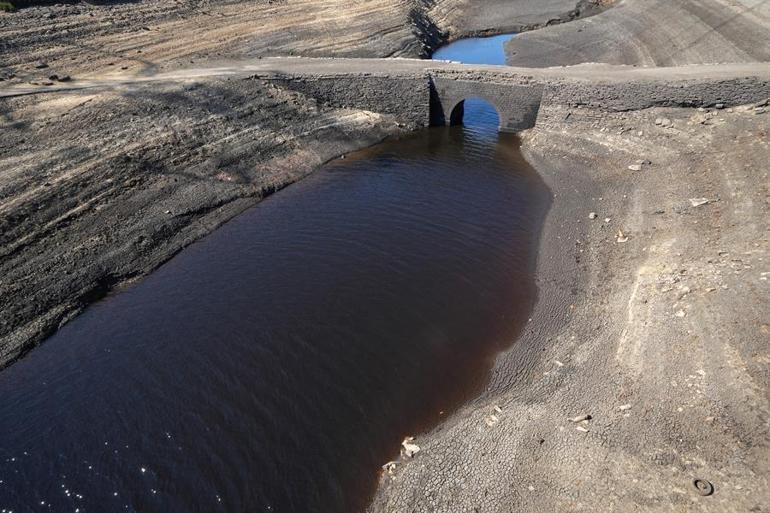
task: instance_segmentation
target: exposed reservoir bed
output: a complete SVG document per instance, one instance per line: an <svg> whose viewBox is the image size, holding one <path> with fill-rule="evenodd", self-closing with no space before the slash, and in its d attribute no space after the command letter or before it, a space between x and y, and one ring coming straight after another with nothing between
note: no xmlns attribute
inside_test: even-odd
<svg viewBox="0 0 770 513"><path fill-rule="evenodd" d="M520 154L516 137L497 133L496 113L489 105L468 100L465 107L466 126L426 130L332 162L308 178L271 197L186 250L143 281L94 305L21 361L0 373L0 509L18 511L358 511L372 490L379 466L396 456L401 438L434 425L442 416L480 391L495 354L514 340L534 303L534 249L550 195ZM438 52L434 57L461 61L479 48L463 40ZM491 55L498 48L488 38L479 42Z"/></svg>

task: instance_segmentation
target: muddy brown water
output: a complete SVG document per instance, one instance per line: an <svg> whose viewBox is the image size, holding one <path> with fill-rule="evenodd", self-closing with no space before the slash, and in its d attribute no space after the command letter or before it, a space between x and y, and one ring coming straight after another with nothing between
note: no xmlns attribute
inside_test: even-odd
<svg viewBox="0 0 770 513"><path fill-rule="evenodd" d="M402 437L425 430L483 389L494 355L514 341L535 302L534 249L550 197L543 183L521 156L515 136L498 134L496 113L489 105L468 101L465 127L429 129L334 161L306 179L274 195L184 251L141 282L92 306L18 363L0 373L0 511L159 512L353 512L363 510L377 482L380 465L397 456Z"/></svg>

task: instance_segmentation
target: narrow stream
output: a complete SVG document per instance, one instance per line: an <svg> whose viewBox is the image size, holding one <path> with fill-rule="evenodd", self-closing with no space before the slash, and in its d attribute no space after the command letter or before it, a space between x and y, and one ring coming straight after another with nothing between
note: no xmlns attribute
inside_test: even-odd
<svg viewBox="0 0 770 513"><path fill-rule="evenodd" d="M0 373L0 512L355 512L364 509L377 481L380 466L397 455L402 437L428 429L483 388L495 354L512 343L530 312L536 295L533 279L534 250L550 196L537 174L520 155L516 137L497 133L497 114L489 104L466 101L466 126L430 129L336 160L304 180L276 194L187 249L140 283L97 303L16 364ZM503 37L497 40L463 41L439 51L436 58L462 60L484 46L500 52Z"/></svg>

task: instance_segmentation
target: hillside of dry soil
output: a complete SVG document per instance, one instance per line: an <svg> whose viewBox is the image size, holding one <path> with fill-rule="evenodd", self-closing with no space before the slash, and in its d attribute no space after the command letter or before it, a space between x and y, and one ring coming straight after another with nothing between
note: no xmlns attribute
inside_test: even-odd
<svg viewBox="0 0 770 513"><path fill-rule="evenodd" d="M518 36L507 43L508 64L515 66L546 67L593 62L650 66L674 66L688 64L770 61L770 2L763 0L620 0L612 8L596 16Z"/></svg>

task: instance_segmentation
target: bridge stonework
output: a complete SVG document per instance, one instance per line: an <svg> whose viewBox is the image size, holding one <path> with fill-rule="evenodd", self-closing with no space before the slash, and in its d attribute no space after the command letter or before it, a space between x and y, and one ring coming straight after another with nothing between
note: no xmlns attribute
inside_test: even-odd
<svg viewBox="0 0 770 513"><path fill-rule="evenodd" d="M432 77L431 125L458 124L462 122L464 100L471 98L481 98L493 106L497 111L499 119L499 130L506 132L517 132L534 127L542 99L544 87L540 83L518 84L487 82L483 81Z"/></svg>
<svg viewBox="0 0 770 513"><path fill-rule="evenodd" d="M499 115L501 131L519 132L535 126L541 105L575 107L584 106L613 111L639 110L654 107L712 107L716 105L733 106L763 101L770 97L770 64L751 63L746 65L683 67L672 76L657 69L599 66L594 69L525 69L487 66L479 68L440 61L335 59L276 59L262 62L267 70L244 78L269 80L335 107L360 109L388 115L408 129L461 122L464 100L475 97L483 99L495 107Z"/></svg>
<svg viewBox="0 0 770 513"><path fill-rule="evenodd" d="M391 115L399 122L410 128L427 127L430 121L430 99L429 80L426 74L414 76L398 76L367 74L357 75L335 75L300 77L285 77L273 78L272 81L290 89L299 92L320 102L338 108L353 108Z"/></svg>
<svg viewBox="0 0 770 513"><path fill-rule="evenodd" d="M516 132L534 127L542 98L544 85L536 83L524 83L496 82L465 76L456 77L437 76L430 73L399 75L363 73L351 74L296 76L285 75L281 76L263 77L289 89L299 92L322 103L339 108L355 108L391 115L399 122L410 128L462 123L463 101L469 98L481 98L494 106L498 113L501 131Z"/></svg>

